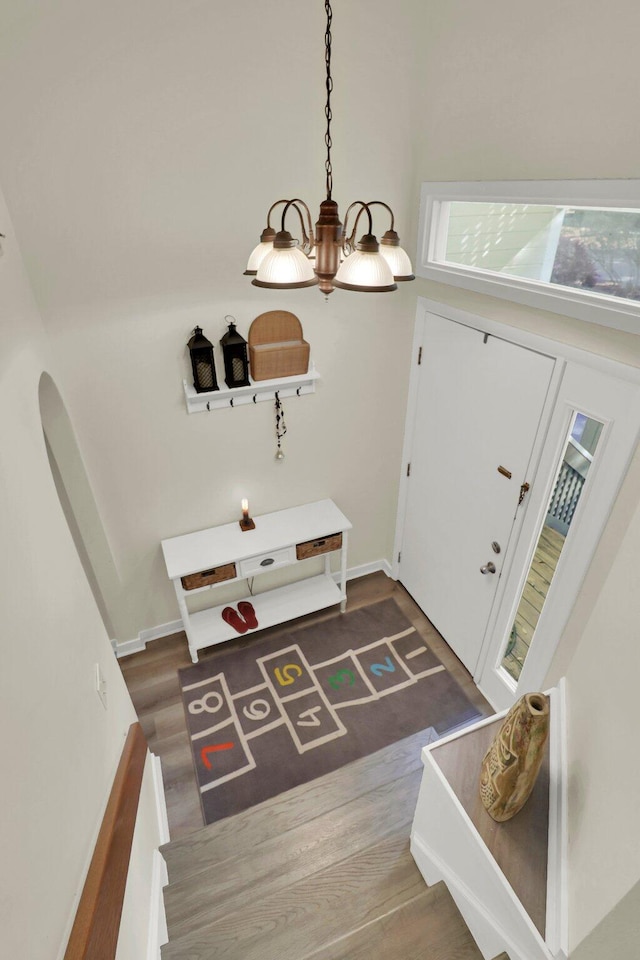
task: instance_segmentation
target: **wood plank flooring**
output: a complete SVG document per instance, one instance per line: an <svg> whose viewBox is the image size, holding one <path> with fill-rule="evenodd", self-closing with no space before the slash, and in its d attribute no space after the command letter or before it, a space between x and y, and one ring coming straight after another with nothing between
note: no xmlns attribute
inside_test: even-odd
<svg viewBox="0 0 640 960"><path fill-rule="evenodd" d="M151 750L161 758L171 839L177 839L201 828L203 823L177 674L177 670L192 664L183 632L151 642L145 651L123 658L120 662L123 675ZM471 702L486 716L494 712L476 688L469 674L402 586L381 572L348 582L348 611L392 596L407 617L461 686ZM296 623L303 626L340 614L333 608L299 619ZM201 661L215 651L201 651ZM260 635L277 632L277 627ZM237 641L229 641L228 647Z"/></svg>
<svg viewBox="0 0 640 960"><path fill-rule="evenodd" d="M163 848L171 882L164 892L170 941L162 950L163 960L425 960L480 960L481 955L443 883L427 888L409 852L409 836L422 770L420 751L434 733L425 731L218 823L203 827L176 670L191 663L183 634L152 642L148 650L121 661L122 669L151 749L161 757L172 841ZM484 715L493 713L465 670L402 587L379 573L348 584L349 610L392 597ZM304 624L338 615L334 610L301 618Z"/></svg>
<svg viewBox="0 0 640 960"><path fill-rule="evenodd" d="M163 850L172 882L164 889L170 942L163 950L163 960L326 960L361 956L389 960L480 960L480 953L443 883L427 888L409 852L409 834L421 776L420 733L404 742L401 758L394 744L375 754L167 845Z"/></svg>

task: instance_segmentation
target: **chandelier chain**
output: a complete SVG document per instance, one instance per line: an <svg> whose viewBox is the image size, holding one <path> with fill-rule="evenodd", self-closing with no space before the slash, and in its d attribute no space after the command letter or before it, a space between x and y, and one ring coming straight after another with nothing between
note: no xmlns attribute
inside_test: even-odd
<svg viewBox="0 0 640 960"><path fill-rule="evenodd" d="M331 73L331 46L332 36L331 32L332 16L332 10L330 0L325 0L325 8L327 19L325 38L326 87L326 91L327 95L325 109L325 115L327 122L325 137L325 142L327 149L327 156L325 164L326 174L326 183L327 199L331 199L333 182L332 174L331 151L332 144L331 131L332 110L331 109L331 95L333 88L333 79Z"/></svg>

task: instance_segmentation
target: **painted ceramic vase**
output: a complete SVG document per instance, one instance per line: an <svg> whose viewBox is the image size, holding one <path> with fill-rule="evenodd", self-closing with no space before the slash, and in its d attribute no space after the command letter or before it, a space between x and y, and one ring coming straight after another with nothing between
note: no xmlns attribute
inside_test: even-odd
<svg viewBox="0 0 640 960"><path fill-rule="evenodd" d="M491 817L498 822L509 820L521 810L531 793L541 765L549 729L549 697L542 693L529 693L520 698L507 713L500 729L486 753L481 764L480 795L484 806Z"/></svg>

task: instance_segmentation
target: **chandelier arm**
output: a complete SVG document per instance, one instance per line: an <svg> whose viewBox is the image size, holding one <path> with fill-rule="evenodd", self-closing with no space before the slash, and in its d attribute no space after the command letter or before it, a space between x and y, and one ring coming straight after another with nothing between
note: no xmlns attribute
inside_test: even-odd
<svg viewBox="0 0 640 960"><path fill-rule="evenodd" d="M268 211L267 220L267 227L271 228L270 218L272 213L276 207L282 204L286 205L289 201L286 199L282 199L273 203L270 207Z"/></svg>
<svg viewBox="0 0 640 960"><path fill-rule="evenodd" d="M344 223L344 231L345 237L344 246L353 250L359 221L362 213L366 211L368 215L369 225L369 233L372 233L372 219L368 204L363 201L354 201L349 206L346 212ZM352 231L348 234L347 228L349 213L354 207L360 207L356 215Z"/></svg>
<svg viewBox="0 0 640 960"><path fill-rule="evenodd" d="M389 205L382 201L377 200L367 202L368 207L379 205L383 207L387 210L389 214L391 219L390 230L395 230L394 219L394 215L393 211Z"/></svg>
<svg viewBox="0 0 640 960"><path fill-rule="evenodd" d="M303 239L302 248L308 247L310 251L315 245L315 241L310 211L306 203L298 197L285 202L281 220L281 231L285 231L285 221L288 210L292 207L297 211L300 220ZM304 209L306 216L307 223L305 224L303 213L300 207Z"/></svg>

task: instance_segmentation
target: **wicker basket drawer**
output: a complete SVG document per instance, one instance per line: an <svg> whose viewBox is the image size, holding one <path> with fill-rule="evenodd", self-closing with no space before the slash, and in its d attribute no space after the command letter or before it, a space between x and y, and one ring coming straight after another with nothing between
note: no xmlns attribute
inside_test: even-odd
<svg viewBox="0 0 640 960"><path fill-rule="evenodd" d="M182 585L185 590L191 590L236 578L236 568L235 563L230 563L182 577L181 580Z"/></svg>
<svg viewBox="0 0 640 960"><path fill-rule="evenodd" d="M296 545L296 555L298 560L301 560L320 555L341 549L342 545L342 534L339 533L325 537L304 542Z"/></svg>
<svg viewBox="0 0 640 960"><path fill-rule="evenodd" d="M252 380L258 381L298 375L307 373L309 365L310 345L305 341L290 341L253 345L249 346L249 355Z"/></svg>

